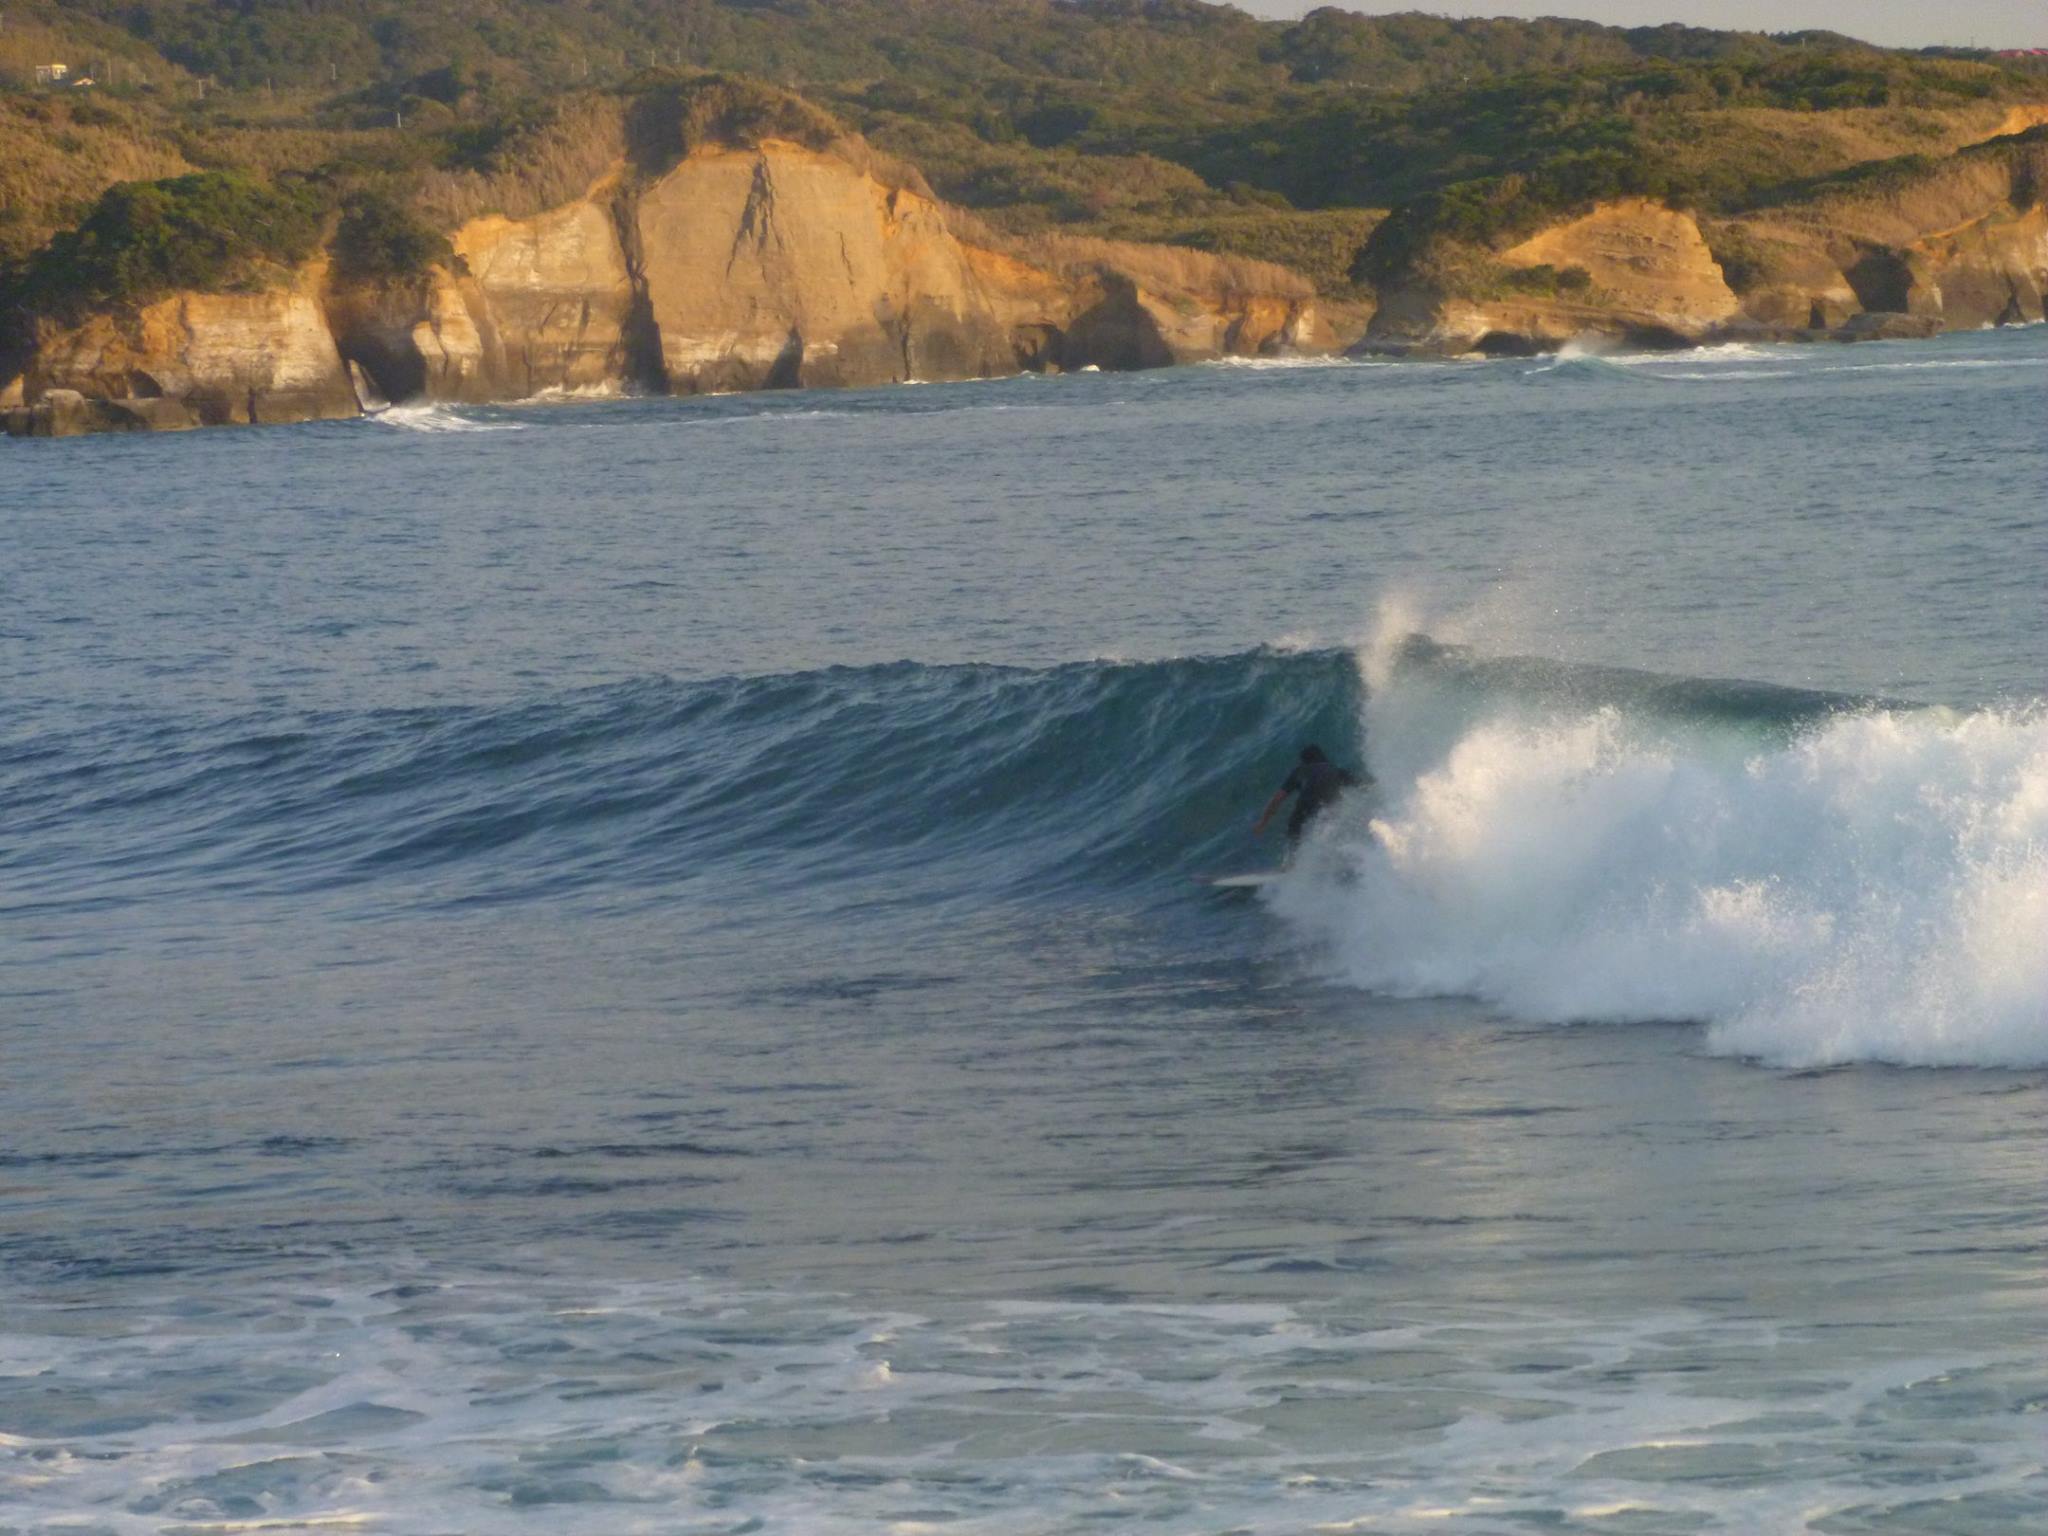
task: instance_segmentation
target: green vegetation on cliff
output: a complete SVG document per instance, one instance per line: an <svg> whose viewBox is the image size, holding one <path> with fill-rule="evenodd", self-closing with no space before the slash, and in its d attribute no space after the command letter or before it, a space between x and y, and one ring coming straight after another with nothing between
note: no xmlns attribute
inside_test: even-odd
<svg viewBox="0 0 2048 1536"><path fill-rule="evenodd" d="M845 130L832 116L800 98L746 78L712 74L691 78L653 72L629 86L625 119L628 144L636 162L645 170L660 171L697 149L716 144L752 145L768 139L780 139L823 150L845 136Z"/></svg>
<svg viewBox="0 0 2048 1536"><path fill-rule="evenodd" d="M241 175L245 200L266 184L284 204L324 197L341 268L363 276L401 275L437 258L440 231L478 212L528 213L575 195L622 156L649 167L709 140L771 135L822 145L853 131L1001 230L1168 242L1293 264L1326 288L1391 279L1446 252L1494 245L1611 195L1647 195L1724 217L1817 192L1866 165L1937 160L1996 132L2009 104L2048 101L2048 78L1986 57L1885 52L1830 34L1781 35L1319 11L1294 24L1195 0L512 0L11 0L0 56L0 130L15 150L0 167L0 282L43 303L141 292L187 259L214 284L244 282L275 255L261 222L248 234L225 196L169 194L193 253L158 251L95 201L118 181L170 184L189 171ZM34 88L25 67L46 56L106 64L88 94ZM59 275L59 245L84 263L69 287Z"/></svg>
<svg viewBox="0 0 2048 1536"><path fill-rule="evenodd" d="M118 184L108 189L78 228L60 234L13 276L4 297L10 308L74 319L94 309L143 303L181 289L219 291L262 281L268 269L304 262L319 246L327 207L322 196L298 183L264 184L244 174L194 173L162 181Z"/></svg>
<svg viewBox="0 0 2048 1536"><path fill-rule="evenodd" d="M435 263L448 260L452 253L448 240L403 200L389 191L373 188L356 192L344 202L331 247L337 274L350 280L383 281L418 276Z"/></svg>

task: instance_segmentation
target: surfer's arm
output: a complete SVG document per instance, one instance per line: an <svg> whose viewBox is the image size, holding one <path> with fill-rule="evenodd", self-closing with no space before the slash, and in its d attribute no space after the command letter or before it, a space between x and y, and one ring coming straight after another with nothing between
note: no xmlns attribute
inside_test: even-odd
<svg viewBox="0 0 2048 1536"><path fill-rule="evenodd" d="M1268 823L1288 797L1289 791L1283 788L1275 793L1266 805L1253 827L1253 836L1262 835Z"/></svg>

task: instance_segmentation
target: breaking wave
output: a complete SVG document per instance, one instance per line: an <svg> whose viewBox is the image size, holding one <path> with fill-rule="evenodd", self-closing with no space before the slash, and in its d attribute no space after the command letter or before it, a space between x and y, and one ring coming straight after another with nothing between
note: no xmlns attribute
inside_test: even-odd
<svg viewBox="0 0 2048 1536"><path fill-rule="evenodd" d="M1022 668L909 664L699 681L650 680L502 705L181 721L124 717L80 732L0 742L0 804L12 831L0 874L48 905L313 893L378 909L549 899L843 902L885 880L891 901L978 905L1017 900L1144 913L1169 939L1204 898L1189 875L1266 861L1245 828L1304 739L1369 765L1380 786L1336 813L1269 904L1329 975L1377 993L1476 995L1518 1020L1701 1022L1709 1048L1779 1063L2043 1064L2048 1053L2048 710L1924 708L1750 684L1485 657L1413 637L1372 652L1264 649L1217 657Z"/></svg>
<svg viewBox="0 0 2048 1536"><path fill-rule="evenodd" d="M2038 706L1967 711L1897 706L1772 689L1470 658L1413 640L1372 665L1380 675L1364 713L1383 788L1372 817L1337 830L1276 897L1278 910L1316 940L1338 978L1381 993L1477 995L1523 1021L1704 1022L1710 1049L1795 1066L1871 1060L1920 1065L2048 1064L2048 715Z"/></svg>

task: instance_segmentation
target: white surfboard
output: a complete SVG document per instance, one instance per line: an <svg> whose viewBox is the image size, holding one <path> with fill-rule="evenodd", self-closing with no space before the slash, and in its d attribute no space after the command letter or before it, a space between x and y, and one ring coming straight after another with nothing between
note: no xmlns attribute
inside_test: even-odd
<svg viewBox="0 0 2048 1536"><path fill-rule="evenodd" d="M1276 884L1284 878L1285 871L1274 870L1210 877L1198 877L1202 883L1219 890L1256 890Z"/></svg>

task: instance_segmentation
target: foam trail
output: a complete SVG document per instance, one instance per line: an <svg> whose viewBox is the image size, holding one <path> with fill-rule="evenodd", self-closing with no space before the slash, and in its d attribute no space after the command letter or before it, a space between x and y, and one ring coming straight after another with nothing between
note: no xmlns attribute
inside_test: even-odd
<svg viewBox="0 0 2048 1536"><path fill-rule="evenodd" d="M1873 1060L1922 1065L2039 1066L2048 1059L2048 716L2042 709L1959 711L1867 707L1801 716L1667 714L1641 702L1581 704L1519 691L1487 696L1468 675L1450 681L1408 664L1380 683L1366 708L1383 815L1350 832L1275 899L1279 910L1319 939L1340 978L1396 995L1479 995L1522 1020L1705 1021L1710 1049L1793 1066Z"/></svg>
<svg viewBox="0 0 2048 1536"><path fill-rule="evenodd" d="M1226 356L1212 359L1201 366L1215 369L1256 372L1393 366L1389 360L1379 359L1355 358L1339 354L1276 354L1256 356Z"/></svg>
<svg viewBox="0 0 2048 1536"><path fill-rule="evenodd" d="M368 414L367 419L389 427L424 433L515 431L523 429L520 423L476 421L460 415L448 406L429 401L394 405Z"/></svg>
<svg viewBox="0 0 2048 1536"><path fill-rule="evenodd" d="M1652 366L1675 361L1727 363L1737 364L1780 360L1788 356L1788 344L1762 345L1736 342L1650 352L1604 354L1603 360L1618 367Z"/></svg>
<svg viewBox="0 0 2048 1536"><path fill-rule="evenodd" d="M1663 380L1735 380L1790 376L1799 370L1791 365L1795 349L1789 345L1761 346L1742 342L1651 351L1624 351L1616 343L1598 338L1581 338L1566 342L1550 359L1529 370L1531 375L1564 374L1568 376L1597 377L1618 370L1645 370L1643 376ZM1777 368L1765 371L1751 365L1775 362ZM1660 371L1675 367L1684 368L1681 372Z"/></svg>
<svg viewBox="0 0 2048 1536"><path fill-rule="evenodd" d="M579 385L550 385L522 398L500 402L505 407L515 407L616 400L627 398L627 390L614 379Z"/></svg>

